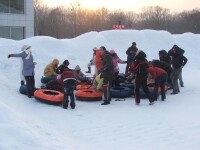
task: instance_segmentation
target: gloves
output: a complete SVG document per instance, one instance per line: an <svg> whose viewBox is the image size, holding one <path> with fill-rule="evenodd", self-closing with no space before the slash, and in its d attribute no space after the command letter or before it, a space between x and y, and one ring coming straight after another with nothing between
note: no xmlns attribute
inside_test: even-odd
<svg viewBox="0 0 200 150"><path fill-rule="evenodd" d="M13 54L9 54L8 57L8 58L13 57L15 56Z"/></svg>

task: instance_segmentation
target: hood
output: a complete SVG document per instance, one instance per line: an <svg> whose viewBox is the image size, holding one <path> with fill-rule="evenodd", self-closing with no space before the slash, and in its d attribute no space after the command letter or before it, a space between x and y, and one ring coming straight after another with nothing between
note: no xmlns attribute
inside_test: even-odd
<svg viewBox="0 0 200 150"><path fill-rule="evenodd" d="M113 50L114 49L110 50L111 55L112 54L117 53Z"/></svg>
<svg viewBox="0 0 200 150"><path fill-rule="evenodd" d="M78 64L75 68L75 71L81 70L80 66Z"/></svg>
<svg viewBox="0 0 200 150"><path fill-rule="evenodd" d="M58 59L54 59L52 62L54 65L58 65L59 63Z"/></svg>

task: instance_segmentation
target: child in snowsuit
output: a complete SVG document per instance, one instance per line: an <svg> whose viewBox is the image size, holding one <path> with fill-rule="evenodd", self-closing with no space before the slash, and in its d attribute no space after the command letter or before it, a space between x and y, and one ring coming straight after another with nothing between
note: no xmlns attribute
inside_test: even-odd
<svg viewBox="0 0 200 150"><path fill-rule="evenodd" d="M118 56L114 50L110 50L111 55L113 60L113 64L114 72L115 76L113 86L119 86L119 80L118 76L119 72L119 68L118 63L123 64L127 63L125 62L127 61L122 61Z"/></svg>
<svg viewBox="0 0 200 150"><path fill-rule="evenodd" d="M36 62L35 64L33 61L33 57L31 53L31 46L24 45L21 50L23 51L22 53L14 54L10 54L9 53L8 58L15 57L20 57L22 58L23 66L22 71L22 75L25 77L27 89L28 89L28 93L27 93L29 98L31 98L31 96L33 96L35 89L35 81L34 77L35 73L34 70Z"/></svg>
<svg viewBox="0 0 200 150"><path fill-rule="evenodd" d="M144 58L146 58L146 54L142 51L138 50L135 56L135 59L134 63L131 64L129 71L132 73L134 73L135 77L135 84L134 88L135 96L135 104L138 105L140 104L140 86L142 86L143 90L150 102L149 104L152 105L154 104L154 101L151 96L149 90L147 86L148 69L148 66L149 68L148 61Z"/></svg>
<svg viewBox="0 0 200 150"><path fill-rule="evenodd" d="M94 65L95 65L95 60L97 47L94 47L93 50L93 56L89 63L87 65L88 69L89 70L85 72L87 73L91 73L91 66ZM96 69L95 67L95 71L96 73Z"/></svg>

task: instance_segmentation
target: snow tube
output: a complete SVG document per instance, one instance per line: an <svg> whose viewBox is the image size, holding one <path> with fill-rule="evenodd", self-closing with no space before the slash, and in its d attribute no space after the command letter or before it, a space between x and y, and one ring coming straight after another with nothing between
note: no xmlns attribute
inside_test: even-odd
<svg viewBox="0 0 200 150"><path fill-rule="evenodd" d="M56 78L54 77L43 77L42 75L41 82L42 83L47 84L48 82Z"/></svg>
<svg viewBox="0 0 200 150"><path fill-rule="evenodd" d="M62 103L64 99L64 94L58 91L52 90L43 89L39 89L35 91L34 94L35 98L40 101L45 103L50 104L57 105Z"/></svg>
<svg viewBox="0 0 200 150"><path fill-rule="evenodd" d="M26 85L21 85L19 89L19 92L22 94L27 95L28 94L28 90Z"/></svg>
<svg viewBox="0 0 200 150"><path fill-rule="evenodd" d="M103 96L102 92L96 91L95 91L92 89L81 89L83 90L78 90L75 92L75 96L77 100L86 101L95 101L102 100L102 94Z"/></svg>
<svg viewBox="0 0 200 150"><path fill-rule="evenodd" d="M132 89L131 89L127 87L111 87L110 89L110 93L112 98L123 98L130 97L132 93Z"/></svg>
<svg viewBox="0 0 200 150"><path fill-rule="evenodd" d="M120 85L123 87L127 87L131 89L134 89L134 84L132 83L121 83Z"/></svg>
<svg viewBox="0 0 200 150"><path fill-rule="evenodd" d="M89 89L93 89L93 86L89 84L80 84L76 86L76 90Z"/></svg>

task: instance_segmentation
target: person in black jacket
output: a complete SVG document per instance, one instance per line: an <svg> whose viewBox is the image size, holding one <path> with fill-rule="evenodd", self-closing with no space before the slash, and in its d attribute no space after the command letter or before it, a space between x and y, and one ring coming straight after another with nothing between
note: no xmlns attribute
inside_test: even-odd
<svg viewBox="0 0 200 150"><path fill-rule="evenodd" d="M100 49L102 57L102 64L101 73L103 80L103 91L105 100L103 100L105 101L101 104L104 105L110 104L111 99L110 92L110 88L114 79L114 74L113 61L111 55L106 49L104 46L101 46Z"/></svg>
<svg viewBox="0 0 200 150"><path fill-rule="evenodd" d="M135 75L135 83L134 87L135 97L135 104L138 105L140 104L140 86L142 86L143 90L150 102L149 104L152 105L154 104L154 101L151 95L147 86L147 79L149 71L148 70L149 65L147 59L146 60L146 55L143 51L139 50L138 50L136 54L134 63L131 64L129 71Z"/></svg>
<svg viewBox="0 0 200 150"><path fill-rule="evenodd" d="M164 69L166 71L167 71L168 77L167 82L169 90L170 89L174 88L173 87L172 78L171 74L172 75L171 59L170 54L169 56L166 50L161 50L160 49L159 54L160 63L163 63L162 67L163 66L164 66L165 63L168 67L167 70L165 69L167 67L163 68L161 69Z"/></svg>
<svg viewBox="0 0 200 150"><path fill-rule="evenodd" d="M138 49L136 46L136 42L133 42L131 46L128 48L126 52L127 56L127 64L125 72L125 74L127 74L129 70L130 65L134 62L135 58L135 55Z"/></svg>
<svg viewBox="0 0 200 150"><path fill-rule="evenodd" d="M70 64L68 60L66 59L57 69L57 73L60 74L62 74L64 69L69 67L67 66Z"/></svg>
<svg viewBox="0 0 200 150"><path fill-rule="evenodd" d="M172 70L173 68L172 76L173 88L173 92L170 94L178 94L180 92L178 83L178 79L182 71L183 66L184 67L188 60L187 59L184 55L183 57L184 50L180 49L177 45L174 45L170 51L168 53L172 58Z"/></svg>

